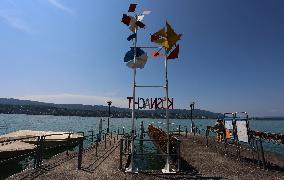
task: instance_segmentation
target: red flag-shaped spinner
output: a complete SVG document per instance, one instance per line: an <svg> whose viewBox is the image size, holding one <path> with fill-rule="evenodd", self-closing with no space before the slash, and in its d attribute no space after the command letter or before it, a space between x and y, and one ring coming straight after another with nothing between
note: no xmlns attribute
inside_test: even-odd
<svg viewBox="0 0 284 180"><path fill-rule="evenodd" d="M173 59L178 58L179 50L179 45L177 45L173 51L168 55L167 59Z"/></svg>
<svg viewBox="0 0 284 180"><path fill-rule="evenodd" d="M138 4L130 4L128 12L135 12L136 6Z"/></svg>

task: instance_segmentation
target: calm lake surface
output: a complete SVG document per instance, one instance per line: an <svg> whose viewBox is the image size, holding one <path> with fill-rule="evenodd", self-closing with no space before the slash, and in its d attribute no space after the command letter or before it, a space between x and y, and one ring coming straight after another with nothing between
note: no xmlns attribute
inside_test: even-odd
<svg viewBox="0 0 284 180"><path fill-rule="evenodd" d="M0 131L0 135L11 132L19 130L24 130L31 129L29 130L50 131L69 131L73 132L84 131L87 135L90 130L98 131L100 117L88 117L66 116L58 116L36 115L12 114L0 114ZM250 120L250 128L254 130L277 133L284 133L284 120ZM110 130L114 131L118 129L118 127L121 131L124 126L126 132L130 132L131 126L131 118L110 118ZM165 119L136 119L135 122L137 132L139 132L141 121L143 121L146 130L148 124L153 124L162 128L166 128ZM178 129L178 125L181 125L181 129L185 130L186 126L190 130L191 121L188 119L170 119L171 124L170 127L171 131L175 131ZM216 121L215 119L194 119L194 123L201 129L206 129L206 126L210 125L214 125ZM283 145L265 145L265 148L277 152L284 153L284 149ZM107 118L103 118L103 129L106 129L107 125Z"/></svg>
<svg viewBox="0 0 284 180"><path fill-rule="evenodd" d="M69 131L74 132L83 131L87 135L89 130L94 130L95 133L98 132L99 124L100 117L88 117L66 116L58 116L36 115L12 114L0 114L0 135L12 132L19 130L28 130L51 131ZM254 130L277 133L284 133L284 120L250 120L250 128ZM115 131L119 128L121 133L124 127L126 133L129 133L131 128L131 118L110 118L110 131ZM153 156L149 156L142 159L138 159L135 161L139 161L140 166L139 169L149 168L154 169L160 169L164 163L162 158L158 158ZM143 123L146 131L148 124L153 124L162 128L166 128L166 119L136 119L135 123L138 134L139 134L141 121L145 122ZM170 119L171 124L170 127L171 131L177 131L179 125L181 126L181 130L185 131L185 128L190 129L191 121L188 119ZM216 121L215 119L194 119L194 123L201 129L206 129L206 126L210 125L214 125ZM279 153L284 154L284 145L279 145L271 143L264 143L264 147L266 150L273 151ZM142 146L138 146L137 152L156 152L157 150L152 143L146 142ZM107 125L107 118L103 118L103 129L106 129ZM15 173L22 169L17 166L13 165L14 173ZM3 177L7 177L11 172L2 176ZM154 161L148 161L154 158ZM151 164L148 162L155 162ZM141 163L141 162L145 161L145 163ZM1 174L0 177L1 180Z"/></svg>

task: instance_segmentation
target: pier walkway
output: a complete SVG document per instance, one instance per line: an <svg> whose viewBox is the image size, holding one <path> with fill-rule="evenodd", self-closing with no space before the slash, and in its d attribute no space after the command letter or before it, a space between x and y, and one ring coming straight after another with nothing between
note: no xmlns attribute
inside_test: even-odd
<svg viewBox="0 0 284 180"><path fill-rule="evenodd" d="M212 139L209 140L209 145L210 146L206 147L206 139L198 135L194 136L190 133L186 138L184 134L179 137L181 141L181 157L185 160L195 169L196 173L201 175L204 177L212 177L224 179L284 179L284 172L279 171L267 170L261 168L255 164L248 162L244 160L239 160L235 157L231 157L220 152L219 153L215 146L221 146L220 144ZM284 161L284 156L278 158L279 161Z"/></svg>
<svg viewBox="0 0 284 180"><path fill-rule="evenodd" d="M121 179L180 179L284 179L284 172L272 171L264 170L251 163L238 161L217 152L212 148L204 146L204 139L201 137L190 135L187 138L182 135L178 137L181 139L181 155L183 159L181 165L181 169L182 171L176 174L168 175L162 174L161 171L157 171L139 172L139 174L132 174L119 170L120 150L119 141L120 137L117 139L112 138L108 137L107 143L100 141L96 157L96 145L94 145L88 149L84 150L82 165L80 170L77 169L78 156L75 152L67 154L65 152L54 157L44 162L42 166L38 169L29 169L8 178L9 179L48 179L52 180L59 179ZM127 161L127 157L123 157L123 162ZM105 144L107 145L105 150ZM125 169L125 163L123 165Z"/></svg>

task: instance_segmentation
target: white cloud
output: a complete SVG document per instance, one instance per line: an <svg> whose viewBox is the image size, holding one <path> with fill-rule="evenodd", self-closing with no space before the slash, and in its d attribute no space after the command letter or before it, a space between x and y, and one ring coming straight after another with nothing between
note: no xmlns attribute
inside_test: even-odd
<svg viewBox="0 0 284 180"><path fill-rule="evenodd" d="M31 30L27 24L21 19L16 16L13 15L8 13L2 12L0 12L0 19L5 23L11 27L21 31L24 32L31 33Z"/></svg>
<svg viewBox="0 0 284 180"><path fill-rule="evenodd" d="M128 107L128 100L125 98L119 97L105 96L85 95L77 94L73 94L63 93L65 94L41 95L32 95L16 97L17 99L38 101L50 103L65 104L76 104L95 105L106 105L106 102L110 100L113 102L112 105L118 107Z"/></svg>
<svg viewBox="0 0 284 180"><path fill-rule="evenodd" d="M75 11L72 9L65 6L61 3L60 4L59 0L48 0L49 3L53 6L59 9L68 13L72 15L75 15Z"/></svg>

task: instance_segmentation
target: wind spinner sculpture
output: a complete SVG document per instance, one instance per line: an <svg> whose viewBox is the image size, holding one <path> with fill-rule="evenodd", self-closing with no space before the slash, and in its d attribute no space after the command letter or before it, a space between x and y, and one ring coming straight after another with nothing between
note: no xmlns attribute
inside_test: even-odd
<svg viewBox="0 0 284 180"><path fill-rule="evenodd" d="M129 28L132 33L127 39L129 41L133 40L134 42L134 47L131 47L131 50L126 53L124 58L124 62L126 62L128 67L133 68L140 68L140 69L144 68L148 58L147 53L142 50L141 48L137 47L136 48L137 40L137 33L138 29L143 28L145 28L145 24L141 21L144 17L146 15L150 13L150 11L144 11L142 14L138 15L137 16L135 11L136 9L136 5L138 4L130 4L128 12L132 12L136 16L131 16L124 14L123 13L122 21L125 25L129 26Z"/></svg>
<svg viewBox="0 0 284 180"><path fill-rule="evenodd" d="M145 28L145 24L142 21L145 15L150 14L150 11L144 11L138 15L135 13L137 4L130 4L128 12L134 13L134 17L123 13L123 16L121 22L128 26L132 34L126 39L129 41L133 40L133 47L125 54L124 61L128 67L133 68L133 92L132 115L132 130L131 134L132 139L131 148L131 161L129 167L125 170L128 172L137 172L137 170L134 166L134 134L135 106L135 102L136 87L157 87L166 89L166 107L167 129L167 135L168 139L167 144L167 159L165 167L162 171L165 173L170 173L169 158L170 160L169 141L169 115L168 110L169 108L168 89L167 60L172 59L178 58L179 50L179 45L176 44L179 39L180 41L181 34L177 34L166 21L166 26L157 32L151 35L151 41L160 45L159 50L152 53L153 58L165 56L165 76L166 86L136 86L136 69L138 68L143 69L148 59L147 52L143 51L141 47L137 47L137 37L138 29ZM161 49L165 49L165 53L160 53ZM145 48L152 48L150 47L142 47Z"/></svg>
<svg viewBox="0 0 284 180"><path fill-rule="evenodd" d="M178 58L179 50L179 45L175 44L180 40L181 34L177 34L169 24L170 23L166 22L166 26L155 33L151 35L151 42L157 43L158 44L162 46L159 50L159 51L153 53L153 56L161 56L160 52L163 48L165 52L165 75L166 87L165 85L166 93L166 109L167 129L167 155L166 164L163 170L161 171L164 173L174 173L174 171L170 171L170 147L169 126L169 122L168 101L168 60Z"/></svg>

